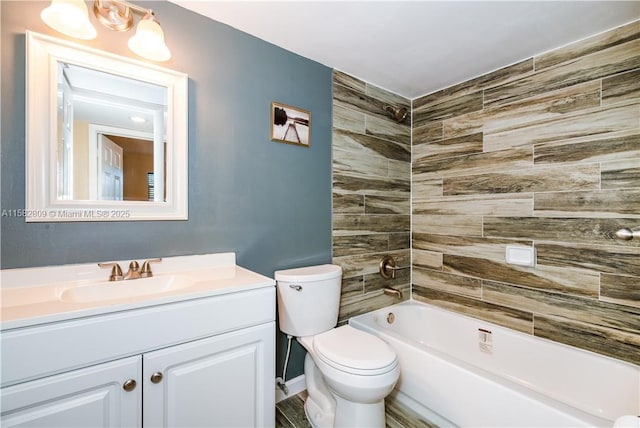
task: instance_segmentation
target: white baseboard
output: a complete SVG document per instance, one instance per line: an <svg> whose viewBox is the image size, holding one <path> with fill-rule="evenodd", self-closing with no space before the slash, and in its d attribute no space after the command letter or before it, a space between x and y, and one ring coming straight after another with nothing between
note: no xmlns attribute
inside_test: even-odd
<svg viewBox="0 0 640 428"><path fill-rule="evenodd" d="M289 379L286 383L288 390L288 394L285 394L278 386L278 382L282 380L280 377L276 378L275 383L275 401L276 403L299 393L306 389L306 383L304 373L295 378Z"/></svg>

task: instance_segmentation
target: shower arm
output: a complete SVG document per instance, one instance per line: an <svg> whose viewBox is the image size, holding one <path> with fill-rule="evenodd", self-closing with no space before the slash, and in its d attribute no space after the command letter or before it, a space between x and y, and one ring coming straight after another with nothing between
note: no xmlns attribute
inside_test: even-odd
<svg viewBox="0 0 640 428"><path fill-rule="evenodd" d="M383 109L390 114L390 115L396 122L400 123L404 121L408 114L409 113L407 108L405 107L397 107L390 105L385 105L384 104Z"/></svg>

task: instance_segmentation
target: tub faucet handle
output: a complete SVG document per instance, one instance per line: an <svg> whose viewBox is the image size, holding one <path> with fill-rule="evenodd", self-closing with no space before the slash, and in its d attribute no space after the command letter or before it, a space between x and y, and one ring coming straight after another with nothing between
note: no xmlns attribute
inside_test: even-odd
<svg viewBox="0 0 640 428"><path fill-rule="evenodd" d="M151 268L151 263L160 263L162 262L162 258L154 258L156 259L151 259L144 261L140 273L140 277L152 277L153 275Z"/></svg>
<svg viewBox="0 0 640 428"><path fill-rule="evenodd" d="M395 279L395 272L399 269L396 265L395 258L394 260L393 256L387 255L381 259L379 266L379 272L381 276L385 279Z"/></svg>
<svg viewBox="0 0 640 428"><path fill-rule="evenodd" d="M109 277L109 281L119 281L124 279L123 273L121 268L118 263L113 262L115 263L98 263L99 268L106 268L110 267L112 268L111 273Z"/></svg>

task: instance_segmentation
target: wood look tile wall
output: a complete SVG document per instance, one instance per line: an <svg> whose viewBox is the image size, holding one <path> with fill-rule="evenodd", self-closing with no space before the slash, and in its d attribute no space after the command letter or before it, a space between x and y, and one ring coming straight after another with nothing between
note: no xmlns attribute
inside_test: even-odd
<svg viewBox="0 0 640 428"><path fill-rule="evenodd" d="M616 240L613 233L623 226L640 231L640 20L423 97L413 100L412 181L412 288L413 298L545 338L640 365L640 238L629 241ZM504 255L506 244L536 247L538 265L532 268L506 264ZM349 230L382 233L382 226L363 220L350 222ZM337 217L337 225L347 225L346 215ZM362 194L339 188L338 195ZM361 210L364 198L349 204ZM334 160L338 180L343 172ZM387 196L396 196L409 190L401 190ZM348 205L343 198L336 206ZM391 184L381 178L378 185ZM340 228L339 235L351 235ZM392 224L402 225L399 217ZM342 92L356 92L345 87Z"/></svg>
<svg viewBox="0 0 640 428"><path fill-rule="evenodd" d="M334 71L333 86L333 262L343 267L343 285L339 321L343 324L349 317L399 302L396 298L384 295L382 289L388 286L403 290L403 300L409 299L411 260L410 250L411 140L410 118L399 124L387 115L384 106L391 105L410 109L410 100L371 85L338 71ZM385 280L378 274L378 266L382 256L393 255L400 269L393 280Z"/></svg>

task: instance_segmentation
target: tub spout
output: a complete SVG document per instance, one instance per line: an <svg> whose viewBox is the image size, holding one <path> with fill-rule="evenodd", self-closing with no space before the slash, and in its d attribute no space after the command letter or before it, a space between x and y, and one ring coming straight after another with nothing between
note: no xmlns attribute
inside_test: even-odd
<svg viewBox="0 0 640 428"><path fill-rule="evenodd" d="M398 290L391 287L385 287L383 291L385 295L394 296L396 296L398 300L401 300L403 298L403 294L401 290Z"/></svg>

